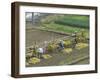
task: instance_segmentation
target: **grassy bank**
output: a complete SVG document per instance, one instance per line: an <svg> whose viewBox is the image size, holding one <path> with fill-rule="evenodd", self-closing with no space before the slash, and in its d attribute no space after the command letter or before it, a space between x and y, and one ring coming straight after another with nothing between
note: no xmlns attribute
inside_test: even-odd
<svg viewBox="0 0 100 80"><path fill-rule="evenodd" d="M40 23L41 28L52 30L59 31L63 32L72 33L76 31L78 32L83 29L88 32L89 26L89 16L85 16L75 15L51 15L49 16L48 16L45 18L41 20L41 25Z"/></svg>
<svg viewBox="0 0 100 80"><path fill-rule="evenodd" d="M73 33L77 31L78 32L82 30L82 28L69 26L68 25L64 25L53 23L49 23L51 24L42 24L44 25L40 28L46 29L58 31L68 33ZM88 29L84 29L84 30L88 32Z"/></svg>

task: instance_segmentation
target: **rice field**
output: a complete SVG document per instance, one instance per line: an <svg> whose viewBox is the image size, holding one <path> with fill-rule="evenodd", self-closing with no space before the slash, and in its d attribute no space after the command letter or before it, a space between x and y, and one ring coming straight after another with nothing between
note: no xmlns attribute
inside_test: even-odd
<svg viewBox="0 0 100 80"><path fill-rule="evenodd" d="M26 48L32 46L39 45L41 46L38 46L42 48L46 45L41 45L39 44L43 44L46 40L47 42L63 38L64 37L68 37L68 36L76 33L77 32L79 37L77 37L79 41L85 40L83 38L89 39L89 16L79 15L63 15L53 14L51 15L45 16L45 17L40 19L38 23L38 20L36 25L35 23L35 25L30 23L28 25L26 22ZM76 64L89 64L89 43L87 42L83 43L85 42L78 42L75 46L74 48L70 47L66 47L62 50L61 51L53 52L52 51L48 53L42 55L42 58L39 56L40 57L32 56L33 52L31 53L31 57L28 59L26 59L26 67L31 67L48 66L53 66L66 65L73 64L74 62L74 66ZM51 47L53 46L53 48L56 47L54 43L53 43ZM28 53L27 52L27 48L26 51L26 58ZM69 35L67 35L65 34L69 34ZM83 34L83 36L80 35ZM68 43L67 41L66 45ZM65 47L65 42L64 45ZM82 59L85 58L87 59ZM62 34L63 32L64 34ZM55 43L57 43L56 41Z"/></svg>

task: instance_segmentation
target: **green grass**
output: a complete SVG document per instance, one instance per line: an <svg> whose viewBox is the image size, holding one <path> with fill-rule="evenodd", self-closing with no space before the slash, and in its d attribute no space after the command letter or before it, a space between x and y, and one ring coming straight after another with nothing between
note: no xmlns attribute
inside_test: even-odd
<svg viewBox="0 0 100 80"><path fill-rule="evenodd" d="M87 36L89 36L89 16L75 15L69 15L65 14L67 15L50 15L45 18L41 20L41 26L40 24L41 27L40 28L47 30L49 30L61 32L68 33L81 32L82 29L84 29L86 33Z"/></svg>
<svg viewBox="0 0 100 80"><path fill-rule="evenodd" d="M55 23L65 25L74 26L82 28L89 28L89 18L86 16L78 16L68 15L70 16L65 16L55 21Z"/></svg>
<svg viewBox="0 0 100 80"><path fill-rule="evenodd" d="M51 16L47 16L46 18L42 19L42 23L46 24L44 23L49 24L53 23L51 22L61 25L68 25L72 27L76 27L85 28L89 28L89 16L75 15L55 15L57 16L53 15L49 15Z"/></svg>
<svg viewBox="0 0 100 80"><path fill-rule="evenodd" d="M79 32L83 29L78 27L73 27L66 25L67 26L58 24L52 23L49 24L43 24L43 28L42 26L43 29L47 29L61 32L70 33L74 33L75 31ZM83 30L87 31L89 30L85 29Z"/></svg>

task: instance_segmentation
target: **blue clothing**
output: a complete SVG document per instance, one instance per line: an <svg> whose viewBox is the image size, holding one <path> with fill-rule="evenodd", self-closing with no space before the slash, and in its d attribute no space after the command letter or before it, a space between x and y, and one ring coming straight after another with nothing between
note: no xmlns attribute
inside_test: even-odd
<svg viewBox="0 0 100 80"><path fill-rule="evenodd" d="M64 49L64 43L62 42L60 42L59 45L60 48L63 49Z"/></svg>

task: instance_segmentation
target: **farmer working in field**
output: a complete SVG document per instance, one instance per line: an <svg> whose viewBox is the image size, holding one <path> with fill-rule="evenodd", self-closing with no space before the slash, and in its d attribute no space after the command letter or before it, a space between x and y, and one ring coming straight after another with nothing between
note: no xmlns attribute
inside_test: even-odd
<svg viewBox="0 0 100 80"><path fill-rule="evenodd" d="M76 30L74 34L71 35L75 38L73 40L73 44L72 48L76 48L75 47L77 43L77 32Z"/></svg>
<svg viewBox="0 0 100 80"><path fill-rule="evenodd" d="M61 39L59 43L58 46L59 44L59 48L60 50L64 49L64 41L62 40Z"/></svg>
<svg viewBox="0 0 100 80"><path fill-rule="evenodd" d="M37 49L38 55L39 56L37 57L42 58L42 56L44 52L43 48L39 48Z"/></svg>

